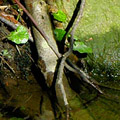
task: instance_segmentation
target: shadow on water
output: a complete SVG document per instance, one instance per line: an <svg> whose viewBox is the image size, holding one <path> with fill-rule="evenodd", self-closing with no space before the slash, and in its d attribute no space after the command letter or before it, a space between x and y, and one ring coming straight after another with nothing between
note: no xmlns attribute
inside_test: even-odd
<svg viewBox="0 0 120 120"><path fill-rule="evenodd" d="M32 120L32 117L31 117L20 110L20 108L15 109L17 108L11 106L7 106L0 104L0 113L4 115L6 119L15 118L17 119L20 118L22 119L23 117L23 119Z"/></svg>
<svg viewBox="0 0 120 120"><path fill-rule="evenodd" d="M119 112L120 106L120 58L120 53L119 55L120 49L119 50L120 42L120 29L119 29L115 27L111 27L110 31L105 33L105 34L94 35L90 35L86 36L80 39L83 40L89 40L90 37L94 40L88 42L88 41L85 43L93 48L93 54L88 55L88 57L84 60L86 61L87 71L89 75L99 82L100 87L101 89L104 93L103 95L98 93L95 89L81 80L81 81L73 75L71 73L69 76L72 80L68 82L70 82L71 88L77 92L82 105L81 105L77 111L74 115L74 119L79 120L84 120L82 119L89 120L120 120L120 110ZM78 100L76 103L77 104Z"/></svg>
<svg viewBox="0 0 120 120"><path fill-rule="evenodd" d="M83 81L76 77L71 73L70 72L69 77L72 78L69 82L71 86L72 89L78 93L77 97L78 99L77 101L76 99L74 105L77 105L78 103L78 108L77 106L76 111L73 116L73 120L84 120L82 119L89 120L119 120L120 118L120 110L119 112L120 106L120 91L119 89L109 88L109 86L105 87L106 86L100 86L101 90L105 93L103 94L101 94L94 89L94 88Z"/></svg>

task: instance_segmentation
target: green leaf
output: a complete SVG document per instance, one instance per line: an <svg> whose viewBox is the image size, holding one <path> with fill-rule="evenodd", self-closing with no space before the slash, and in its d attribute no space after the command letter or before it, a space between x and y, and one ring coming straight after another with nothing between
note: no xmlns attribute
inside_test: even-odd
<svg viewBox="0 0 120 120"><path fill-rule="evenodd" d="M2 56L10 58L12 58L12 57L8 51L9 50L6 49L2 50Z"/></svg>
<svg viewBox="0 0 120 120"><path fill-rule="evenodd" d="M16 30L10 33L8 37L7 38L13 42L17 44L23 44L27 42L29 38L29 34L27 30L24 26L20 25L22 26L18 26Z"/></svg>
<svg viewBox="0 0 120 120"><path fill-rule="evenodd" d="M63 11L59 10L58 9L57 13L54 13L52 14L54 18L55 19L61 22L65 22L67 17L65 13Z"/></svg>
<svg viewBox="0 0 120 120"><path fill-rule="evenodd" d="M4 49L3 52L3 56L7 56L9 53L7 49Z"/></svg>
<svg viewBox="0 0 120 120"><path fill-rule="evenodd" d="M57 41L61 41L63 38L66 32L65 30L61 29L55 29L54 32L55 38Z"/></svg>
<svg viewBox="0 0 120 120"><path fill-rule="evenodd" d="M73 46L73 50L76 51L78 51L80 53L92 53L92 48L89 47L84 44L83 42L75 41Z"/></svg>
<svg viewBox="0 0 120 120"><path fill-rule="evenodd" d="M21 111L25 111L27 109L23 106L21 106L20 109Z"/></svg>

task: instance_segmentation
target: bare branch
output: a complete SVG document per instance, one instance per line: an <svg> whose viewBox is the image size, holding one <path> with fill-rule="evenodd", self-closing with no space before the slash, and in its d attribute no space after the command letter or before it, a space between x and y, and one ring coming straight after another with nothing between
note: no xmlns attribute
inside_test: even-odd
<svg viewBox="0 0 120 120"><path fill-rule="evenodd" d="M103 94L103 91L99 88L98 83L96 81L90 78L90 76L88 75L78 67L74 64L68 58L67 61L71 66L70 70L72 71L73 70L73 72L79 74L81 78L82 77L83 80L95 88L96 90L98 90L100 93ZM70 67L70 66L67 66L67 67ZM72 69L71 69L72 68Z"/></svg>
<svg viewBox="0 0 120 120"><path fill-rule="evenodd" d="M15 71L14 70L8 63L2 56L0 56L1 60L8 66L11 71L15 74Z"/></svg>
<svg viewBox="0 0 120 120"><path fill-rule="evenodd" d="M85 5L85 0L83 0L81 4L81 6L79 12L78 17L75 23L75 26L74 24L71 32L71 34L70 47L68 51L62 56L62 59L59 67L57 76L56 83L57 84L60 86L61 92L62 93L65 106L69 107L68 106L68 102L65 90L63 84L62 77L63 79L63 71L65 64L65 62L68 56L72 53L74 40L74 31L76 30L78 23L79 22L81 18L83 13L83 9Z"/></svg>
<svg viewBox="0 0 120 120"><path fill-rule="evenodd" d="M18 27L16 25L3 17L0 16L0 21L1 21L9 26L13 29L16 29Z"/></svg>

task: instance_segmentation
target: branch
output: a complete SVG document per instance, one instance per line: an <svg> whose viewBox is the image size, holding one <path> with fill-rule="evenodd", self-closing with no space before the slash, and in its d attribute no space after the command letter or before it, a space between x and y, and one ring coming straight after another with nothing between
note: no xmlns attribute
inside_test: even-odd
<svg viewBox="0 0 120 120"><path fill-rule="evenodd" d="M65 68L69 68L72 72L79 74L82 79L86 82L92 86L98 91L102 94L103 94L103 92L99 87L98 85L100 84L96 83L98 82L90 78L90 76L88 75L78 67L74 64L68 59L67 60L67 64L68 62L71 66L72 67L68 66Z"/></svg>
<svg viewBox="0 0 120 120"><path fill-rule="evenodd" d="M0 21L1 21L9 26L13 29L16 29L18 27L12 22L11 22L3 17L0 16Z"/></svg>
<svg viewBox="0 0 120 120"><path fill-rule="evenodd" d="M60 54L57 50L56 52L54 48L51 44L49 38L41 28L39 28L37 23L32 16L22 4L17 0L14 1L20 6L30 19L36 28L40 33L46 41L49 46L54 52L58 57L58 58L62 56Z"/></svg>
<svg viewBox="0 0 120 120"><path fill-rule="evenodd" d="M33 23L37 29L41 34L48 44L49 46L54 52L57 56L59 59L62 55L57 51L56 52L54 48L49 41L49 39L45 33L41 28L38 28L38 24L37 23L34 19L22 4L17 0L15 0L18 5L20 6L30 19ZM66 58L63 59L63 63L65 63L65 66L67 69L73 72L78 73L81 77L82 75L83 80L87 82L93 86L95 88L101 93L99 88L98 90L97 87L93 84L94 83L90 81L86 76L87 76L85 72L81 70L76 66L76 68L75 65L73 63L69 63L72 65L70 66L65 62L66 59L68 55L69 57L69 51L71 53L72 47L74 46L71 46L71 50L69 50L68 54L67 52L66 55L65 54ZM81 4L81 7L80 12L78 16L79 16L76 22L76 25L75 23L73 29L71 33L72 33L71 38L72 39L71 44L74 42L73 35L76 28L82 16L83 10L85 4L85 0L83 0ZM60 69L63 69L64 67L63 65L63 68ZM72 66L74 66L74 67L70 67ZM67 60L68 62L68 59Z"/></svg>
<svg viewBox="0 0 120 120"><path fill-rule="evenodd" d="M60 88L61 92L62 93L65 106L68 108L68 102L65 90L63 84L62 77L63 79L63 71L65 64L65 62L68 56L72 53L74 40L74 33L80 20L81 20L83 13L83 9L85 5L85 0L83 0L81 4L81 5L78 16L76 17L78 17L77 20L76 20L74 25L73 26L72 30L70 34L71 34L70 45L70 47L68 51L64 54L63 53L62 59L60 65L58 69L57 79L56 80L56 84L58 84Z"/></svg>
<svg viewBox="0 0 120 120"><path fill-rule="evenodd" d="M8 63L2 56L0 56L1 60L8 66L11 71L15 74L15 71L14 70Z"/></svg>

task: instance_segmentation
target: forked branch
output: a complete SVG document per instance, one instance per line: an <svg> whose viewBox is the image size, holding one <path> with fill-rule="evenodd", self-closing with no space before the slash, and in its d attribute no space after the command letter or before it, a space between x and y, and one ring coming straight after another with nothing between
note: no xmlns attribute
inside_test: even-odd
<svg viewBox="0 0 120 120"><path fill-rule="evenodd" d="M16 2L23 10L28 16L38 30L46 41L51 49L52 49L59 59L62 55L57 51L56 52L54 48L49 41L49 38L42 29L38 27L38 25L34 19L22 4L17 0L15 0ZM95 88L101 93L103 92L98 88L98 87L94 85L94 82L89 80L85 72L80 69L72 63L70 63L70 65L67 64L68 60L67 56L66 59L67 57L67 62L65 62L65 67L69 70L73 72L75 72L79 74L81 77L82 75L83 80L87 82L93 86ZM81 4L81 6L77 21L76 22L74 25L74 26L71 32L73 34L82 16L83 10L85 4L85 0L83 0ZM73 37L73 35L71 35L71 39L74 40ZM69 55L67 52L66 54L69 56ZM73 42L72 40L71 43ZM71 50L68 51L70 52ZM72 47L71 45L70 49L71 47Z"/></svg>
<svg viewBox="0 0 120 120"><path fill-rule="evenodd" d="M74 33L78 25L78 24L80 21L82 17L83 13L83 9L85 5L85 0L82 0L79 12L77 16L77 20L76 20L74 25L73 26L72 30L70 34L71 34L70 45L70 47L68 51L64 54L63 54L60 65L58 69L57 79L56 80L56 84L58 84L61 90L62 96L63 94L64 105L65 105L67 109L69 109L68 105L69 105L67 98L67 97L64 87L62 79L63 81L63 74L64 70L65 62L69 55L72 53L74 40ZM69 117L67 112L67 119L68 120L69 119L68 116Z"/></svg>

